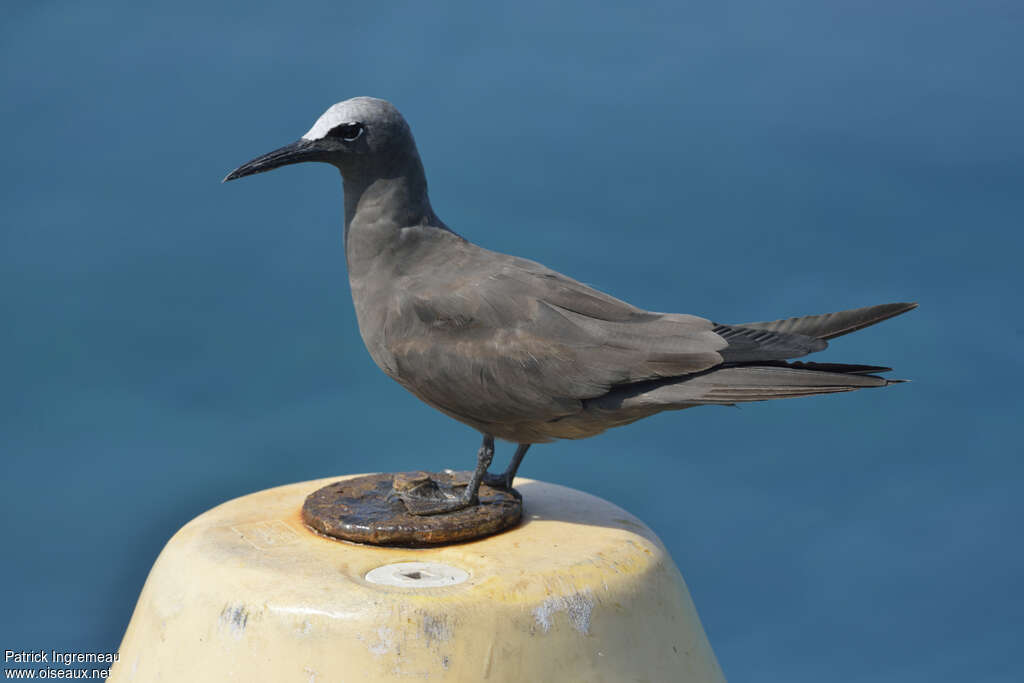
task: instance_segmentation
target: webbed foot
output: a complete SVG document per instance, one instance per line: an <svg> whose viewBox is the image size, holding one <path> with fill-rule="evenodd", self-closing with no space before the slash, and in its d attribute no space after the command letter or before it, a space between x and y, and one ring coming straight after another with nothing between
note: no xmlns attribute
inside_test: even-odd
<svg viewBox="0 0 1024 683"><path fill-rule="evenodd" d="M468 483L464 485L456 484L450 487L442 487L425 473L421 476L396 478L393 484L394 492L403 502L410 514L422 516L449 513L463 509L478 503L479 488L486 474L494 455L494 438L485 434L477 456L477 466Z"/></svg>

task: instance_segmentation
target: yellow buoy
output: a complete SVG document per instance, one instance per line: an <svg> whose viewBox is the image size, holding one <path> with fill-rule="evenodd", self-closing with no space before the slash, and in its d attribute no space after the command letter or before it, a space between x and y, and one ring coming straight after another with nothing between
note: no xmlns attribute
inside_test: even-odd
<svg viewBox="0 0 1024 683"><path fill-rule="evenodd" d="M629 513L592 495L555 485L520 478L515 484L524 497L523 523L506 533L459 545L414 550L357 545L318 536L303 526L298 513L306 496L336 478L281 486L229 501L188 522L168 543L152 569L133 614L109 680L117 683L163 681L259 681L315 683L367 683L411 680L476 682L724 682L680 573L656 535Z"/></svg>

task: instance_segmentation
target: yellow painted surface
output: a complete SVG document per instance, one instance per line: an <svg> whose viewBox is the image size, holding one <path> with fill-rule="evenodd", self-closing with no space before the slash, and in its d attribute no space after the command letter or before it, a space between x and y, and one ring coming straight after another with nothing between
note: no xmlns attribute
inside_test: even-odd
<svg viewBox="0 0 1024 683"><path fill-rule="evenodd" d="M151 570L120 648L120 659L108 681L120 682L272 681L276 683L371 683L379 681L540 682L724 682L679 571L656 536L638 519L604 500L564 487L522 479L515 482L525 501L523 524L508 532L482 540L449 547L411 550L361 546L320 537L303 527L298 512L306 495L342 476L269 489L224 503L192 520L170 540ZM398 562L435 562L469 573L462 583L434 588L387 586L364 579L375 568Z"/></svg>

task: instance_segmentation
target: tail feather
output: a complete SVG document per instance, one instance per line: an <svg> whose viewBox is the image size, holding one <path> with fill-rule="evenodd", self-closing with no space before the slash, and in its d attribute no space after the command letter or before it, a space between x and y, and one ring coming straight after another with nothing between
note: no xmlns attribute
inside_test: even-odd
<svg viewBox="0 0 1024 683"><path fill-rule="evenodd" d="M915 302L885 304L825 314L790 318L764 322L746 323L735 327L750 328L769 331L804 335L821 340L827 340L859 330L914 309L918 306Z"/></svg>

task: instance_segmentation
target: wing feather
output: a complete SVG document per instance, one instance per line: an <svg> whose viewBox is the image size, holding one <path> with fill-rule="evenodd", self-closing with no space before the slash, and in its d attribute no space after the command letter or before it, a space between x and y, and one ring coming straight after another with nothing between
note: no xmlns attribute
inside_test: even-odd
<svg viewBox="0 0 1024 683"><path fill-rule="evenodd" d="M723 362L719 350L727 346L710 321L695 316L651 313L635 307L532 262L503 256L497 269L491 255L487 268L471 261L452 270L452 278L407 276L398 291L394 311L397 324L389 325L385 342L395 365L395 378L424 400L449 413L482 422L554 419L582 411L581 401L607 393L613 386L704 371Z"/></svg>

